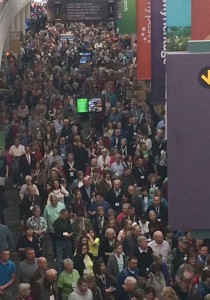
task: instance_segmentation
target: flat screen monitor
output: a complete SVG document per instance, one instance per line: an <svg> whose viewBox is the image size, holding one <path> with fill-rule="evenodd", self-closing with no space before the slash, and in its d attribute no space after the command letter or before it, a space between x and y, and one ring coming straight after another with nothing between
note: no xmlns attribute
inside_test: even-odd
<svg viewBox="0 0 210 300"><path fill-rule="evenodd" d="M96 97L89 100L89 112L102 112L103 108L102 105L102 99L100 97Z"/></svg>
<svg viewBox="0 0 210 300"><path fill-rule="evenodd" d="M88 103L88 99L86 98L78 98L77 101L77 113L87 113L89 112Z"/></svg>

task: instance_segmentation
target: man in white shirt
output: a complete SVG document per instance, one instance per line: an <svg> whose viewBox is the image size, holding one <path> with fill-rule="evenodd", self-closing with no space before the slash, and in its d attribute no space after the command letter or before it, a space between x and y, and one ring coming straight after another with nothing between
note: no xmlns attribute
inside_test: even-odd
<svg viewBox="0 0 210 300"><path fill-rule="evenodd" d="M170 246L168 242L164 240L163 233L160 231L155 231L153 235L154 240L149 243L148 246L152 249L154 254L157 255L161 254L162 255L162 259L165 264L167 257L171 251L171 250Z"/></svg>
<svg viewBox="0 0 210 300"><path fill-rule="evenodd" d="M100 167L102 171L107 170L109 169L110 165L110 157L111 156L107 155L107 149L105 148L101 150L102 156L101 154L98 158L98 167Z"/></svg>
<svg viewBox="0 0 210 300"><path fill-rule="evenodd" d="M123 175L124 171L125 165L122 161L122 156L120 154L116 154L115 157L115 162L111 164L110 171L112 172L113 176L113 178L118 178Z"/></svg>
<svg viewBox="0 0 210 300"><path fill-rule="evenodd" d="M25 148L22 144L21 146L19 139L15 139L14 143L15 144L11 146L9 150L9 153L12 158L12 166L13 182L13 187L15 187L20 186L20 182L19 165L19 160L20 156L22 156L25 152Z"/></svg>

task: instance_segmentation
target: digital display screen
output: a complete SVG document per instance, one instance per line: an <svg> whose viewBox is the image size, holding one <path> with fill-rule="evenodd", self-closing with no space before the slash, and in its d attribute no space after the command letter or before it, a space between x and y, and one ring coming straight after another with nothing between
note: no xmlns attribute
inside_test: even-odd
<svg viewBox="0 0 210 300"><path fill-rule="evenodd" d="M89 112L102 112L103 109L102 104L102 99L100 98L96 98L98 97L90 99L89 104Z"/></svg>
<svg viewBox="0 0 210 300"><path fill-rule="evenodd" d="M88 105L88 99L86 98L81 98L77 99L77 113L85 113L89 112Z"/></svg>

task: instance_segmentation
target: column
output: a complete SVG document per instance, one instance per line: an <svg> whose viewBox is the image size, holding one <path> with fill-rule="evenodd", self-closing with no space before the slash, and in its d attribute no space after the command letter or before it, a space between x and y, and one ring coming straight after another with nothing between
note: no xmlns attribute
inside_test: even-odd
<svg viewBox="0 0 210 300"><path fill-rule="evenodd" d="M25 7L25 19L31 19L31 10L30 3L28 3Z"/></svg>
<svg viewBox="0 0 210 300"><path fill-rule="evenodd" d="M14 28L16 32L19 32L21 30L20 17L20 12L18 12L15 17L15 28Z"/></svg>
<svg viewBox="0 0 210 300"><path fill-rule="evenodd" d="M20 12L20 28L21 32L25 35L25 6Z"/></svg>

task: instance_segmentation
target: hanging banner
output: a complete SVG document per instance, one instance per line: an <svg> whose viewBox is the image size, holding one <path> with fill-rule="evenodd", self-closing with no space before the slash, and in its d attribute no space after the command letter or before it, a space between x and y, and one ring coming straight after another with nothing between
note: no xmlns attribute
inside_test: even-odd
<svg viewBox="0 0 210 300"><path fill-rule="evenodd" d="M209 27L210 29L210 20L209 16L210 6L210 1L196 0L192 0L192 40L204 40L208 38L210 34Z"/></svg>
<svg viewBox="0 0 210 300"><path fill-rule="evenodd" d="M121 0L121 12L119 15L119 24L118 22L119 32L121 34L132 34L136 33L136 0Z"/></svg>
<svg viewBox="0 0 210 300"><path fill-rule="evenodd" d="M137 53L137 80L151 80L151 0L137 0L137 46L138 44Z"/></svg>
<svg viewBox="0 0 210 300"><path fill-rule="evenodd" d="M165 103L165 78L166 56L167 32L166 16L167 8L167 0L156 0L151 2L152 11L151 9L152 23L151 22L152 29L152 38L151 36L152 44L152 71L151 92L151 99L150 99L152 103Z"/></svg>

